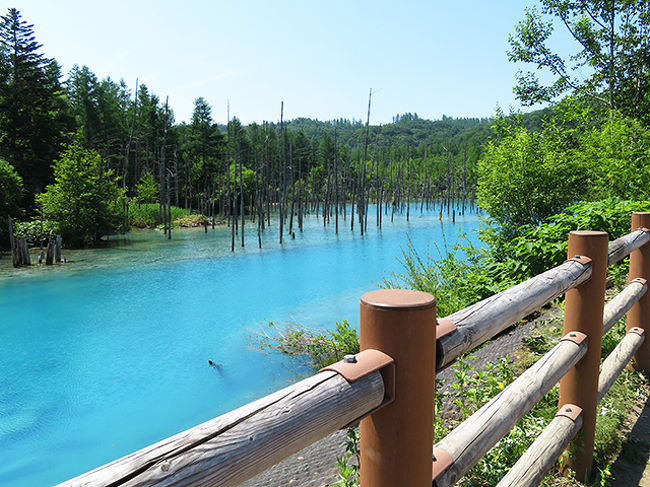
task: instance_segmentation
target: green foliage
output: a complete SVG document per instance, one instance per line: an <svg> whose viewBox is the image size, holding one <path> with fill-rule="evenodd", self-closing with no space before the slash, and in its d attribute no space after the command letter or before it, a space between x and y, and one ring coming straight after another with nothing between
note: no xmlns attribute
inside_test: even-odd
<svg viewBox="0 0 650 487"><path fill-rule="evenodd" d="M356 426L347 429L347 437L345 445L345 451L342 457L337 458L338 477L334 483L330 484L330 487L358 487L359 483L360 453L360 439L359 430Z"/></svg>
<svg viewBox="0 0 650 487"><path fill-rule="evenodd" d="M35 39L32 25L26 23L16 8L9 8L6 14L0 18L0 156L10 162L21 177L26 189L24 205L33 206L33 195L42 190L51 177L51 161L57 157L72 123L66 112L65 100L59 81L61 75L59 66L54 60L46 58L40 51L41 46Z"/></svg>
<svg viewBox="0 0 650 487"><path fill-rule="evenodd" d="M11 216L15 218L21 215L21 200L23 193L22 179L15 170L11 164L0 158L0 247L9 247L7 224L7 218Z"/></svg>
<svg viewBox="0 0 650 487"><path fill-rule="evenodd" d="M341 322L336 322L336 327L334 331L307 328L298 324L278 325L269 321L268 326L273 331L258 333L256 347L262 350L276 351L297 359L317 370L342 359L344 355L358 353L360 349L358 333L350 325L346 319Z"/></svg>
<svg viewBox="0 0 650 487"><path fill-rule="evenodd" d="M40 220L36 219L28 222L14 222L14 235L21 237L26 237L28 242L37 244L41 240L53 237L60 233L59 226L57 222L49 220Z"/></svg>
<svg viewBox="0 0 650 487"><path fill-rule="evenodd" d="M382 280L381 285L386 288L405 287L430 293L436 297L439 316L445 316L561 264L567 258L568 235L571 230L600 230L608 232L612 240L630 232L630 215L636 211L647 211L650 206L650 201L622 201L613 199L572 205L538 225L523 227L519 230L522 235L509 241L501 240L488 232L487 236L489 245L487 249L478 249L463 235L450 247L443 238L444 248L435 247L440 257L424 253L413 247L410 241L402 252L403 271ZM625 279L625 263L610 268L610 274L620 281Z"/></svg>
<svg viewBox="0 0 650 487"><path fill-rule="evenodd" d="M120 225L124 200L123 192L118 186L112 171L103 171L99 154L82 146L81 138L77 135L54 165L55 183L47 186L46 191L36 197L46 218L57 222L64 240L71 245L77 246L96 241L104 234L114 232Z"/></svg>
<svg viewBox="0 0 650 487"><path fill-rule="evenodd" d="M558 135L550 132L531 132L521 126L507 131L498 143L492 142L488 144L483 156L479 162L477 196L479 205L486 211L498 227L503 239L509 240L517 235L518 228L524 225L535 225L559 211L569 204L582 199L588 190L584 180L585 165L582 161L567 157L563 150L556 148Z"/></svg>
<svg viewBox="0 0 650 487"><path fill-rule="evenodd" d="M508 53L510 61L530 63L538 70L550 74L551 83L543 85L534 72L518 73L515 92L521 101L531 104L551 100L569 91L576 95L586 97L610 109L617 109L626 115L636 118L646 118L650 105L649 88L650 80L650 61L647 55L647 32L650 25L647 2L584 0L576 3L564 0L540 0L541 14L536 8L526 9L525 19L515 26L515 34L509 36L510 49ZM563 57L551 49L554 25L562 25L575 41L576 53Z"/></svg>
<svg viewBox="0 0 650 487"><path fill-rule="evenodd" d="M420 253L409 240L407 248L402 250L401 262L405 271L382 279L381 286L385 288L395 288L404 287L430 293L436 297L438 316L445 316L509 287L515 283L502 270L502 265L489 257L486 252L475 248L465 235L461 234L455 245L449 246L443 237L444 251L435 246L440 257Z"/></svg>
<svg viewBox="0 0 650 487"><path fill-rule="evenodd" d="M13 166L3 159L0 159L0 217L5 221L7 216L19 216L21 211L20 206L20 202L23 192L23 188L22 179L15 170Z"/></svg>
<svg viewBox="0 0 650 487"><path fill-rule="evenodd" d="M639 200L647 199L650 191L645 183L650 177L650 130L637 121L612 111L606 120L602 120L594 108L576 99L565 99L545 123L542 131L532 132L522 127L519 116L499 117L493 126L498 138L488 144L479 163L477 196L480 206L485 209L494 224L492 231L498 239L505 243L522 234L522 229L536 225L578 201L593 201L609 198Z"/></svg>
<svg viewBox="0 0 650 487"><path fill-rule="evenodd" d="M181 216L172 219L173 224L175 224L181 227L195 227L202 226L210 221L206 216L199 214L191 214L183 215L179 212ZM183 211L188 211L186 210L180 210Z"/></svg>
<svg viewBox="0 0 650 487"><path fill-rule="evenodd" d="M162 222L160 204L156 203L137 204L131 201L129 204L129 225L139 228L154 228L163 223ZM190 216L190 212L191 211L173 206L171 208L172 222L176 222L179 219Z"/></svg>
<svg viewBox="0 0 650 487"><path fill-rule="evenodd" d="M234 191L238 196L240 189L240 170L241 168L241 178L243 182L244 200L248 202L253 200L255 189L256 180L255 179L255 172L244 165L240 168L239 164L231 163L229 169L229 178L231 191Z"/></svg>
<svg viewBox="0 0 650 487"><path fill-rule="evenodd" d="M570 206L560 213L551 217L545 222L539 225L526 227L520 230L522 235L514 239L506 245L499 245L502 253L498 258L505 262L504 268L508 270L512 277L519 279L531 277L562 263L567 258L568 235L571 230L599 230L608 232L611 240L615 239L629 232L631 214L636 211L649 211L650 201L622 201L611 198L605 200L575 204Z"/></svg>
<svg viewBox="0 0 650 487"><path fill-rule="evenodd" d="M484 404L486 403L513 381L514 375L512 368L512 362L509 356L500 359L497 364L489 361L481 371L475 371L467 361L476 357L465 356L459 358L452 366L454 373L454 380L450 385L450 391L445 394L458 409L460 421L470 416Z"/></svg>
<svg viewBox="0 0 650 487"><path fill-rule="evenodd" d="M159 186L155 180L151 172L145 172L141 177L139 182L136 186L137 201L143 203L152 203L158 198L159 194Z"/></svg>
<svg viewBox="0 0 650 487"><path fill-rule="evenodd" d="M583 139L579 149L573 152L573 157L577 160L582 161L583 165L592 165L594 172L592 179L592 191L600 198L606 197L624 199L650 199L650 187L647 183L650 179L650 131L637 120L626 118L617 113L612 113L611 117L606 120L601 127L594 128L587 132Z"/></svg>

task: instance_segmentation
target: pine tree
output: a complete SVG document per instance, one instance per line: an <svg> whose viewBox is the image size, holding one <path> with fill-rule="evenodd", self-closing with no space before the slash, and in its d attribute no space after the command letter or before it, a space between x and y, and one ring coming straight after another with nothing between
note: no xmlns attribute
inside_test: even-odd
<svg viewBox="0 0 650 487"><path fill-rule="evenodd" d="M59 81L61 75L59 65L39 52L42 45L35 40L33 25L27 24L15 8L10 8L7 15L0 17L0 155L11 163L22 178L28 195L32 195L42 190L52 177L51 163L59 154L65 139L64 134L72 129L72 118L68 116L66 100ZM29 200L28 205L34 204Z"/></svg>

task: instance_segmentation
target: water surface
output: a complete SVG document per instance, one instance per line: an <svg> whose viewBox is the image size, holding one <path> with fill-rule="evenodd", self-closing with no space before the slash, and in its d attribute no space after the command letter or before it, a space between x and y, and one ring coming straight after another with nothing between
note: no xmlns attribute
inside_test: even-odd
<svg viewBox="0 0 650 487"><path fill-rule="evenodd" d="M306 371L283 357L262 353L248 346L265 321L296 321L332 328L335 321L347 319L358 328L358 305L361 294L376 288L383 275L402 270L398 258L409 237L419 251L436 253L435 244L443 246L442 231L451 245L461 231L470 233L478 227L477 215L457 217L455 225L443 218L444 228L435 213L413 212L409 222L397 215L393 224L386 218L383 229L378 231L370 214L368 233L362 237L341 219L339 236L312 216L305 221L305 231L279 245L276 228L264 233L263 250L258 249L255 225L246 225L246 248L230 252L230 230L225 228L176 231L169 242L158 232L133 232L107 249L63 252L70 262L64 265L12 270L5 257L0 262L0 452L0 485L25 486L54 484L84 472L279 389ZM218 371L208 365L208 359L222 365Z"/></svg>

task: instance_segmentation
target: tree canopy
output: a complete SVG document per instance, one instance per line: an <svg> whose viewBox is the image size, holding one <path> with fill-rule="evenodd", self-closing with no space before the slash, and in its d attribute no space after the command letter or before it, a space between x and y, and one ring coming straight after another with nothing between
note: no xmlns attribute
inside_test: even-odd
<svg viewBox="0 0 650 487"><path fill-rule="evenodd" d="M568 93L579 96L585 96L607 108L634 118L647 119L650 103L650 3L625 0L540 0L541 12L535 8L526 9L525 18L515 26L515 33L509 36L510 49L508 53L510 61L534 64L536 71L541 71L551 75L551 82L544 84L535 72L519 72L514 90L521 102L529 104L554 100ZM551 49L551 37L557 24L562 26L576 42L576 51L569 57L563 57Z"/></svg>
<svg viewBox="0 0 650 487"><path fill-rule="evenodd" d="M78 134L54 164L54 183L47 186L45 192L38 195L37 200L41 206L45 217L58 222L64 239L69 242L78 245L98 240L104 233L110 233L119 226L122 216L122 192L112 171L102 169L101 157L95 150L83 148L82 134Z"/></svg>
<svg viewBox="0 0 650 487"><path fill-rule="evenodd" d="M0 155L11 163L23 180L28 198L41 191L50 180L51 174L51 163L61 149L67 131L72 129L72 120L68 115L63 90L59 82L60 69L55 60L46 58L40 51L41 45L36 42L32 25L26 23L15 8L11 8L0 20ZM24 202L28 206L33 205L33 200Z"/></svg>

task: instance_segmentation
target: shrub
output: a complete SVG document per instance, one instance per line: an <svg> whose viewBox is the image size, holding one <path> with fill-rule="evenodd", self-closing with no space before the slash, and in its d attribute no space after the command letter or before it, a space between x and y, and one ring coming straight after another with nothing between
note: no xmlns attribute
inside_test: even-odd
<svg viewBox="0 0 650 487"><path fill-rule="evenodd" d="M142 204L131 201L129 203L129 225L139 228L154 228L163 223L162 222L160 204L158 203L142 203ZM172 218L172 222L190 215L191 211L173 206L171 208Z"/></svg>

